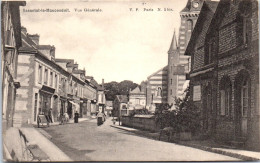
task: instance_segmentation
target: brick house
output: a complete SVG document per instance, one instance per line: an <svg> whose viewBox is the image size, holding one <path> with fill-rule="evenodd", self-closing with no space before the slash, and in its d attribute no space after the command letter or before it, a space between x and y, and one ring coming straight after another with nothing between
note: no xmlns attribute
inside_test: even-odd
<svg viewBox="0 0 260 163"><path fill-rule="evenodd" d="M191 97L194 102L200 110L201 114L201 130L204 135L213 135L215 127L215 119L214 119L216 112L214 112L216 109L216 100L212 100L216 98L216 89L215 85L217 84L215 68L217 63L215 59L208 61L206 57L207 51L205 47L206 42L205 42L207 31L209 27L213 17L218 4L218 2L210 1L205 1L201 9L200 15L197 20L197 22L195 26L189 43L186 49L185 54L191 56L191 70L189 75L191 91L192 92Z"/></svg>
<svg viewBox="0 0 260 163"><path fill-rule="evenodd" d="M22 45L21 36L21 32L20 11L19 6L25 6L25 1L18 2L2 1L1 4L1 62L2 86L2 122L3 132L5 132L6 128L12 127L13 125L16 96L16 92L20 85L19 81L17 79L17 70L18 50Z"/></svg>
<svg viewBox="0 0 260 163"><path fill-rule="evenodd" d="M215 93L216 98L212 96L213 107L212 107L215 118L215 125L213 125L214 134L216 139L221 141L230 143L234 145L243 145L247 148L260 150L259 123L259 50L258 45L259 41L258 26L258 4L256 0L221 0L209 26L206 34L204 46L204 56L199 58L204 58L204 64L214 65L213 68L213 88L211 92ZM204 94L198 87L193 86L192 93L193 95ZM200 74L208 77L206 70ZM194 64L196 59L194 58L192 62Z"/></svg>

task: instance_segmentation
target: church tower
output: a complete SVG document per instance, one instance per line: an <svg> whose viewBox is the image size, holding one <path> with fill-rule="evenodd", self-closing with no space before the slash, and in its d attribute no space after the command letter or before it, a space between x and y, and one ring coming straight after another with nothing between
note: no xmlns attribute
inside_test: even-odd
<svg viewBox="0 0 260 163"><path fill-rule="evenodd" d="M178 43L177 43L175 31L174 32L171 44L168 53L168 91L167 102L170 104L175 104L175 97L182 97L184 92L184 86L187 85L186 75L189 71L190 67L189 65L190 61L190 56L184 56L185 51L190 39L192 32L194 28L200 12L204 0L188 0L188 1L185 7L180 13L181 21L181 25L179 29L179 36Z"/></svg>
<svg viewBox="0 0 260 163"><path fill-rule="evenodd" d="M186 48L188 44L193 30L197 21L202 5L204 0L188 0L188 1L185 8L180 12L181 21L181 25L179 31L179 39L180 51L180 55L184 55Z"/></svg>
<svg viewBox="0 0 260 163"><path fill-rule="evenodd" d="M176 94L177 89L177 85L173 83L177 83L177 76L175 75L173 75L173 73L175 70L179 61L179 48L177 42L175 31L174 29L174 32L170 48L168 52L168 92L167 101L169 104L173 104L174 102L174 98Z"/></svg>

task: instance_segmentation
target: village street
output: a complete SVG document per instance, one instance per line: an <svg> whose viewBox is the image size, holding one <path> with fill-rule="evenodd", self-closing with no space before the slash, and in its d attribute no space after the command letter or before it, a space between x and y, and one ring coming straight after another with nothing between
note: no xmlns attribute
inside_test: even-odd
<svg viewBox="0 0 260 163"><path fill-rule="evenodd" d="M149 139L132 134L129 132L114 128L110 126L112 122L110 117L103 125L97 127L96 119L86 121L76 124L56 125L48 128L44 128L45 131L52 136L51 141L73 160L78 161L238 161L238 159L222 155L204 151L171 143Z"/></svg>

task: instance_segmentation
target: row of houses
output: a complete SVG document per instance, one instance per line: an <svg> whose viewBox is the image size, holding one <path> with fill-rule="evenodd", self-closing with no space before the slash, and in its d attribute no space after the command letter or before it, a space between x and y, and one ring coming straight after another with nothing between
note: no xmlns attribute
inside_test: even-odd
<svg viewBox="0 0 260 163"><path fill-rule="evenodd" d="M98 84L92 76L86 76L85 69L80 69L77 63L72 59L55 58L55 47L50 45L41 45L39 42L41 37L37 34L29 34L26 28L21 26L19 8L19 6L24 6L26 2L12 2L6 1L2 3L2 38L1 43L2 60L2 72L3 76L2 81L2 92L3 124L3 128L9 127L13 127L27 126L36 123L38 114L43 114L48 110L52 109L53 121L57 121L57 116L67 112L70 118L73 118L75 111L79 113L80 117L85 117L94 114L98 111L104 111L106 100L105 101L104 80L102 82L102 86Z"/></svg>

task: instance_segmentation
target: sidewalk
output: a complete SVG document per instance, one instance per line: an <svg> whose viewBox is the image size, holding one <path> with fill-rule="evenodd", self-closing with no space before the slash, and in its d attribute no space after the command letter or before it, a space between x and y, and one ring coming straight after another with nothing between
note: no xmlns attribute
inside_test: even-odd
<svg viewBox="0 0 260 163"><path fill-rule="evenodd" d="M87 120L91 120L91 118L80 118L79 117L78 122L82 122ZM60 125L60 122L56 122L58 121L51 123L48 124L51 126ZM74 123L74 119L70 119L69 122L66 123L70 123L68 124L73 123ZM36 121L35 123L34 121L33 125L37 125Z"/></svg>
<svg viewBox="0 0 260 163"><path fill-rule="evenodd" d="M253 161L260 160L260 152L249 151L245 150L235 149L231 149L223 147L221 147L214 142L210 140L206 140L208 141L179 141L174 143L178 144L191 147L200 149L205 151L212 152L228 156L240 159L246 161ZM132 128L129 127L119 126L118 121L115 125L111 125L111 127L112 127L127 131L134 133L138 135L144 136L153 139L158 140L159 138L159 133L152 133L148 131L145 131Z"/></svg>
<svg viewBox="0 0 260 163"><path fill-rule="evenodd" d="M5 157L3 159L6 161L20 161L18 162L25 161L59 161L73 161L55 145L38 131L36 128L31 127L25 128L27 127L19 128L11 127L13 128L8 129L6 133L3 136L3 144Z"/></svg>
<svg viewBox="0 0 260 163"><path fill-rule="evenodd" d="M50 160L51 161L73 161L64 153L56 146L40 133L34 128L20 128L20 129L25 136L31 145L32 144L37 144L42 151L46 153Z"/></svg>

